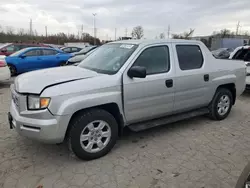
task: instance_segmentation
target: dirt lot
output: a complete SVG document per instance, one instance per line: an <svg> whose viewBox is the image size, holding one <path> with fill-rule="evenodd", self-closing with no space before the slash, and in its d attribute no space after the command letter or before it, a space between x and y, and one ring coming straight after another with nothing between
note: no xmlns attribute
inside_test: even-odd
<svg viewBox="0 0 250 188"><path fill-rule="evenodd" d="M7 121L7 114L10 101L9 83L0 84L0 187L9 188L37 188L40 184L42 188L76 188L81 187L88 188L92 187L99 188L135 188L139 187L144 188L210 188L233 188L241 171L250 159L250 128L249 124L250 120L250 94L246 93L238 98L236 106L234 106L231 114L226 120L219 122L209 120L205 117L201 117L138 133L128 132L120 139L115 147L110 154L100 159L88 162L79 160L73 156L70 155L65 145L46 145L32 141L18 135L14 130L10 130Z"/></svg>

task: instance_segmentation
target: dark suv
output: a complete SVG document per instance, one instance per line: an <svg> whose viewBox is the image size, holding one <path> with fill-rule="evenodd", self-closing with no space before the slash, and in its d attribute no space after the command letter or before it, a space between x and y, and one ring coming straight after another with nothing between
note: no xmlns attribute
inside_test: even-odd
<svg viewBox="0 0 250 188"><path fill-rule="evenodd" d="M3 55L8 56L15 52L20 50L24 48L31 47L50 47L48 46L43 44L37 43L9 43L7 44L6 44L2 46L0 46L0 55Z"/></svg>

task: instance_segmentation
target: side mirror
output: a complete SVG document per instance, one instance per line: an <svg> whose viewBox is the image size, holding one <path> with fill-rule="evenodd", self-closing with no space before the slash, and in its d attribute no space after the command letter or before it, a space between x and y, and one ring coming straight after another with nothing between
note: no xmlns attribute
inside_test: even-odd
<svg viewBox="0 0 250 188"><path fill-rule="evenodd" d="M145 78L146 76L146 68L144 67L138 66L134 66L129 69L128 73L127 73L130 78L135 78L133 77L138 78Z"/></svg>
<svg viewBox="0 0 250 188"><path fill-rule="evenodd" d="M19 56L21 58L25 58L26 56L27 55L23 54Z"/></svg>

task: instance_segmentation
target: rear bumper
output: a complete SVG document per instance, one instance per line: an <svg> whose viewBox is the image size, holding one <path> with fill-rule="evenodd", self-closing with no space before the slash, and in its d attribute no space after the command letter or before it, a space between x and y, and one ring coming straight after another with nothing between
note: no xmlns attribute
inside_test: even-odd
<svg viewBox="0 0 250 188"><path fill-rule="evenodd" d="M10 71L8 67L8 66L4 67L0 67L0 81L2 81L10 79L11 76Z"/></svg>

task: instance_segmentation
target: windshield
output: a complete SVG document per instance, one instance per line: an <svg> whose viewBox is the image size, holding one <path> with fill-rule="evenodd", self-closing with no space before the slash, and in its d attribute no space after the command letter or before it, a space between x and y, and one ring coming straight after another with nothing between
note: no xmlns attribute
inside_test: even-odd
<svg viewBox="0 0 250 188"><path fill-rule="evenodd" d="M10 55L11 56L18 56L22 53L28 49L23 48L25 49L23 49L18 51Z"/></svg>
<svg viewBox="0 0 250 188"><path fill-rule="evenodd" d="M79 64L79 67L92 70L97 72L99 73L110 74L114 74L119 71L119 70L130 56L135 50L137 47L137 45L132 44L112 43L111 44L107 44L102 46L97 49Z"/></svg>
<svg viewBox="0 0 250 188"><path fill-rule="evenodd" d="M90 47L86 47L80 51L76 53L76 55L79 54L85 54L94 48L96 48L96 46L88 46Z"/></svg>

